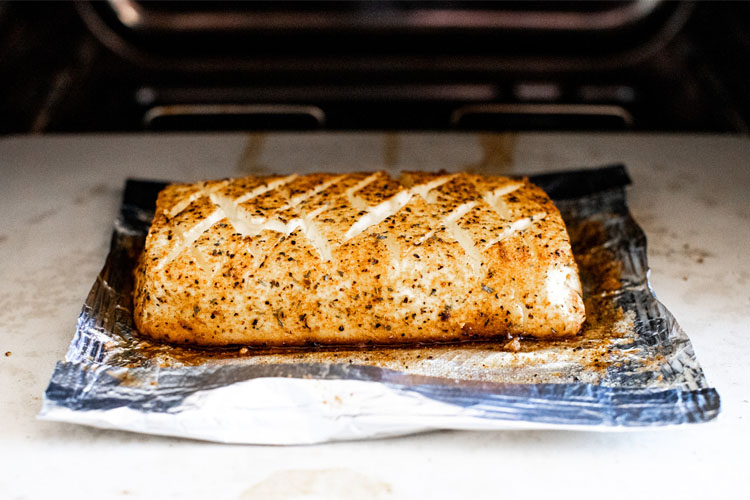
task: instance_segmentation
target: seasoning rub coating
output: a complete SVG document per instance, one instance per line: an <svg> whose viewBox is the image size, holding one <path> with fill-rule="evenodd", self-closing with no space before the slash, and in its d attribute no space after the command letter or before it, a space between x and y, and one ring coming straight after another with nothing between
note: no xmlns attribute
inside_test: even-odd
<svg viewBox="0 0 750 500"><path fill-rule="evenodd" d="M521 335L549 339L577 334L585 318L580 282L564 223L556 207L543 191L526 180L461 173L450 175L408 171L396 180L384 172L253 177L167 186L159 195L155 215L135 275L134 312L135 325L143 335L167 341L212 346L225 345L290 346L316 344L385 344L482 339Z"/></svg>

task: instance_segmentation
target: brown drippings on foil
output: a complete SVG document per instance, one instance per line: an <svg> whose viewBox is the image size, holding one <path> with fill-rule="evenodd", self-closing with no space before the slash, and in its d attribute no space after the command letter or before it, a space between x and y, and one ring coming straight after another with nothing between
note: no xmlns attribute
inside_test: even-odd
<svg viewBox="0 0 750 500"><path fill-rule="evenodd" d="M602 223L589 221L568 228L582 281L587 319L581 332L573 338L554 340L523 339L502 337L494 341L468 342L394 346L321 346L278 348L262 348L243 346L220 348L200 348L170 345L142 339L135 348L139 353L137 366L143 366L142 359L147 359L146 364L168 367L232 363L263 364L298 363L344 363L382 367L412 374L460 379L510 383L558 383L571 382L600 383L610 365L619 360L610 355L614 341L632 335L632 324L619 308L614 307L610 294L620 287L621 264L603 244L606 238Z"/></svg>

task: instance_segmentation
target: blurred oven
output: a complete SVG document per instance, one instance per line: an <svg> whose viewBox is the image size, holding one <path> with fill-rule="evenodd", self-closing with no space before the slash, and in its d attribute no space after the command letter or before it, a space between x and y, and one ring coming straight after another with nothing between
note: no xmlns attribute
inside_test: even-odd
<svg viewBox="0 0 750 500"><path fill-rule="evenodd" d="M714 6L660 0L602 1L473 2L463 1L264 2L143 2L138 0L36 5L6 2L0 23L10 28L2 50L10 55L0 62L4 70L20 79L36 76L35 93L20 88L19 81L4 84L10 87L4 106L16 120L6 131L363 130L662 130L663 131L747 131L747 79L730 63L717 63L713 54L720 53L744 60L749 46L746 29L750 17L747 5L714 4ZM41 56L29 47L18 49L18 40L34 39L39 53L53 44L60 57L34 64ZM25 54L14 57L13 47Z"/></svg>

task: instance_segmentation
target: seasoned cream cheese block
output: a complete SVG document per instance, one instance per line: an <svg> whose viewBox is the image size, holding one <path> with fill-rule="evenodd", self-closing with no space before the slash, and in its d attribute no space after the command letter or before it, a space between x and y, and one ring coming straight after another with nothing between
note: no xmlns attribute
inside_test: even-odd
<svg viewBox="0 0 750 500"><path fill-rule="evenodd" d="M159 194L155 215L135 275L134 320L141 334L165 341L203 345L293 346L319 344L385 344L484 339L514 336L549 338L576 335L585 319L580 282L565 226L558 210L543 190L525 180L460 173L452 175L409 171L396 180L384 172L250 177L168 186Z"/></svg>

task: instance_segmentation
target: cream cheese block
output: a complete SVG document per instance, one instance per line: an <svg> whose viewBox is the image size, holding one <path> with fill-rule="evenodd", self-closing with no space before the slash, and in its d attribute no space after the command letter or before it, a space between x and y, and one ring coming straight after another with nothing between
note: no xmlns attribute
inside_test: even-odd
<svg viewBox="0 0 750 500"><path fill-rule="evenodd" d="M504 338L511 336L554 338L577 334L585 318L580 281L563 220L548 195L527 180L469 174L404 173L396 180L384 172L251 177L166 186L158 197L155 215L135 274L134 321L141 334L165 341L209 346L232 345L277 346L387 344Z"/></svg>

